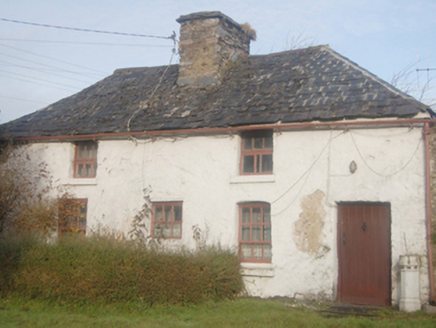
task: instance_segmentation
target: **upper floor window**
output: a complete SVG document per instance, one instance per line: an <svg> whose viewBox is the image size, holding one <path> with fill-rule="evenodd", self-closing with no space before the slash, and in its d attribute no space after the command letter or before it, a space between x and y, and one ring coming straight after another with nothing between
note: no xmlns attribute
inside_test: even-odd
<svg viewBox="0 0 436 328"><path fill-rule="evenodd" d="M152 235L154 238L175 239L180 239L182 236L182 202L161 202L159 203L153 203L152 210Z"/></svg>
<svg viewBox="0 0 436 328"><path fill-rule="evenodd" d="M85 142L78 142L75 149L74 168L74 178L95 178L97 170L97 150L98 146L97 142L91 141L87 141Z"/></svg>
<svg viewBox="0 0 436 328"><path fill-rule="evenodd" d="M270 205L267 203L257 202L255 203L245 203L239 205L239 233L240 257L242 262L259 262L270 263L272 258L271 245L271 220Z"/></svg>
<svg viewBox="0 0 436 328"><path fill-rule="evenodd" d="M69 199L61 201L59 208L59 237L65 234L85 236L86 232L86 227L87 205L87 199Z"/></svg>
<svg viewBox="0 0 436 328"><path fill-rule="evenodd" d="M242 174L272 174L273 170L273 136L272 131L260 131L245 133L242 137L241 157L240 172Z"/></svg>

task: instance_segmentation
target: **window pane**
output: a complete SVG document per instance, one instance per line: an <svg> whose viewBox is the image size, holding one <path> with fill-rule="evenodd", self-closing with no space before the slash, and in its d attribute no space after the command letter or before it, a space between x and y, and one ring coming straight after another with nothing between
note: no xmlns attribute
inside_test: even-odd
<svg viewBox="0 0 436 328"><path fill-rule="evenodd" d="M252 226L252 241L261 241L261 227L259 226Z"/></svg>
<svg viewBox="0 0 436 328"><path fill-rule="evenodd" d="M156 206L155 209L155 221L162 221L162 206Z"/></svg>
<svg viewBox="0 0 436 328"><path fill-rule="evenodd" d="M250 208L242 208L242 223L250 223Z"/></svg>
<svg viewBox="0 0 436 328"><path fill-rule="evenodd" d="M252 222L255 223L261 223L261 208L257 207L254 207L252 210L253 214L252 212Z"/></svg>
<svg viewBox="0 0 436 328"><path fill-rule="evenodd" d="M182 219L182 207L180 206L174 206L174 220L177 221L181 221Z"/></svg>
<svg viewBox="0 0 436 328"><path fill-rule="evenodd" d="M83 177L83 164L78 164L77 167L76 172L78 177Z"/></svg>
<svg viewBox="0 0 436 328"><path fill-rule="evenodd" d="M251 245L243 244L242 247L241 251L242 255L242 258L245 259L251 259Z"/></svg>
<svg viewBox="0 0 436 328"><path fill-rule="evenodd" d="M263 228L263 241L271 241L271 226L269 225L265 225Z"/></svg>
<svg viewBox="0 0 436 328"><path fill-rule="evenodd" d="M255 244L254 246L253 244L253 258L256 259L262 259L262 247L263 249L262 245Z"/></svg>
<svg viewBox="0 0 436 328"><path fill-rule="evenodd" d="M86 227L86 217L82 216L80 216L79 219L79 227Z"/></svg>
<svg viewBox="0 0 436 328"><path fill-rule="evenodd" d="M254 140L254 148L257 149L262 149L263 147L263 137L255 137Z"/></svg>
<svg viewBox="0 0 436 328"><path fill-rule="evenodd" d="M90 177L91 175L91 164L86 164L85 167L85 177Z"/></svg>
<svg viewBox="0 0 436 328"><path fill-rule="evenodd" d="M256 162L255 167L256 167L255 171L256 173L260 172L260 155L256 155Z"/></svg>
<svg viewBox="0 0 436 328"><path fill-rule="evenodd" d="M250 241L250 227L248 226L242 226L241 235L241 240L244 241Z"/></svg>
<svg viewBox="0 0 436 328"><path fill-rule="evenodd" d="M78 147L78 157L80 158L84 158L85 156L85 146L84 144L80 144Z"/></svg>
<svg viewBox="0 0 436 328"><path fill-rule="evenodd" d="M244 156L243 159L243 172L246 173L253 173L254 171L254 156L252 155L248 155L250 156Z"/></svg>
<svg viewBox="0 0 436 328"><path fill-rule="evenodd" d="M86 158L91 158L95 157L93 155L93 144L87 144L86 147Z"/></svg>
<svg viewBox="0 0 436 328"><path fill-rule="evenodd" d="M244 150L248 150L252 148L252 138L250 137L245 137L244 140Z"/></svg>
<svg viewBox="0 0 436 328"><path fill-rule="evenodd" d="M161 226L162 225L158 224L154 226L154 237L157 238L161 238L162 236L162 231Z"/></svg>
<svg viewBox="0 0 436 328"><path fill-rule="evenodd" d="M172 219L172 206L170 206L166 205L164 208L165 214L165 218L164 216L165 221L171 221Z"/></svg>
<svg viewBox="0 0 436 328"><path fill-rule="evenodd" d="M272 256L272 248L270 244L268 245L264 245L264 259L267 260L271 260Z"/></svg>
<svg viewBox="0 0 436 328"><path fill-rule="evenodd" d="M92 177L96 177L97 166L96 162L94 165L93 163L93 168Z"/></svg>
<svg viewBox="0 0 436 328"><path fill-rule="evenodd" d="M268 136L264 138L265 147L263 148L273 148L273 140L272 136Z"/></svg>
<svg viewBox="0 0 436 328"><path fill-rule="evenodd" d="M170 238L171 236L171 225L170 223L167 223L163 224L162 234L163 238Z"/></svg>
<svg viewBox="0 0 436 328"><path fill-rule="evenodd" d="M266 155L262 155L262 172L272 172L273 168L272 154L268 154Z"/></svg>
<svg viewBox="0 0 436 328"><path fill-rule="evenodd" d="M266 223L270 223L271 221L271 214L270 207L264 207L263 210L263 222Z"/></svg>
<svg viewBox="0 0 436 328"><path fill-rule="evenodd" d="M173 237L176 238L181 238L181 223L174 223L173 228Z"/></svg>

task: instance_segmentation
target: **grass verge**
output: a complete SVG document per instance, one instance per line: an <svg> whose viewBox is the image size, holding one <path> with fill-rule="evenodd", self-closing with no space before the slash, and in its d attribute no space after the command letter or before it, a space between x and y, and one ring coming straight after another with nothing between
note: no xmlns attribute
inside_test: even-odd
<svg viewBox="0 0 436 328"><path fill-rule="evenodd" d="M57 303L32 300L27 301L16 297L9 299L0 299L0 327L144 327L435 327L436 321L436 315L419 312L410 314L388 308L377 311L374 316L368 317L349 315L342 317L325 318L322 311L326 309L326 305L319 304L307 306L282 300L239 299L216 302L211 301L196 305L184 306L155 306L151 308L140 302L118 303L103 305L83 305L67 303Z"/></svg>

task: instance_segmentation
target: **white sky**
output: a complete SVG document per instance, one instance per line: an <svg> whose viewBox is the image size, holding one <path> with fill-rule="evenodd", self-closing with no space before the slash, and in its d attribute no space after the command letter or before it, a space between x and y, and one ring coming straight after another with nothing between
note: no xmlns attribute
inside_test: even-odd
<svg viewBox="0 0 436 328"><path fill-rule="evenodd" d="M287 50L293 39L303 35L312 45L327 44L333 49L386 81L391 81L393 74L410 67L409 80L411 89L421 89L429 79L431 88L422 100L429 105L436 101L436 71L416 73L416 68L436 68L436 0L277 0L273 1L225 0L76 0L72 1L54 0L0 0L0 18L62 26L120 32L164 36L170 36L174 30L179 35L179 25L175 20L178 16L200 11L220 11L241 24L247 22L257 31L257 41L251 43L251 54L264 54ZM168 40L89 33L47 28L0 21L0 123L4 123L44 107L58 100L78 92L108 75L118 68L167 65L171 56L172 42ZM416 97L420 97L419 92L410 92Z"/></svg>

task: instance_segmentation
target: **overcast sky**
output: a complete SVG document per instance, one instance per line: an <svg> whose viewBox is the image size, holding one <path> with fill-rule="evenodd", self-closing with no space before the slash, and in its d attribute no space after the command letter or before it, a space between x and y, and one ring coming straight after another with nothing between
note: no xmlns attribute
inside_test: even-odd
<svg viewBox="0 0 436 328"><path fill-rule="evenodd" d="M333 49L386 81L390 82L394 74L409 67L408 81L412 89L422 89L428 80L433 88L427 92L423 101L429 104L436 101L436 70L417 73L416 69L436 68L436 0L277 0L273 1L223 0L198 1L190 0L79 0L70 1L56 0L0 0L0 18L19 21L79 28L168 37L175 31L179 36L179 24L174 20L181 15L202 11L220 11L241 24L247 22L257 31L257 40L251 44L251 55L264 54L288 50L298 38L303 39L302 45L328 44ZM0 124L32 112L79 91L112 73L116 68L167 65L171 57L172 40L82 32L9 22L0 19ZM172 63L179 63L177 56ZM416 98L420 93L412 91Z"/></svg>

